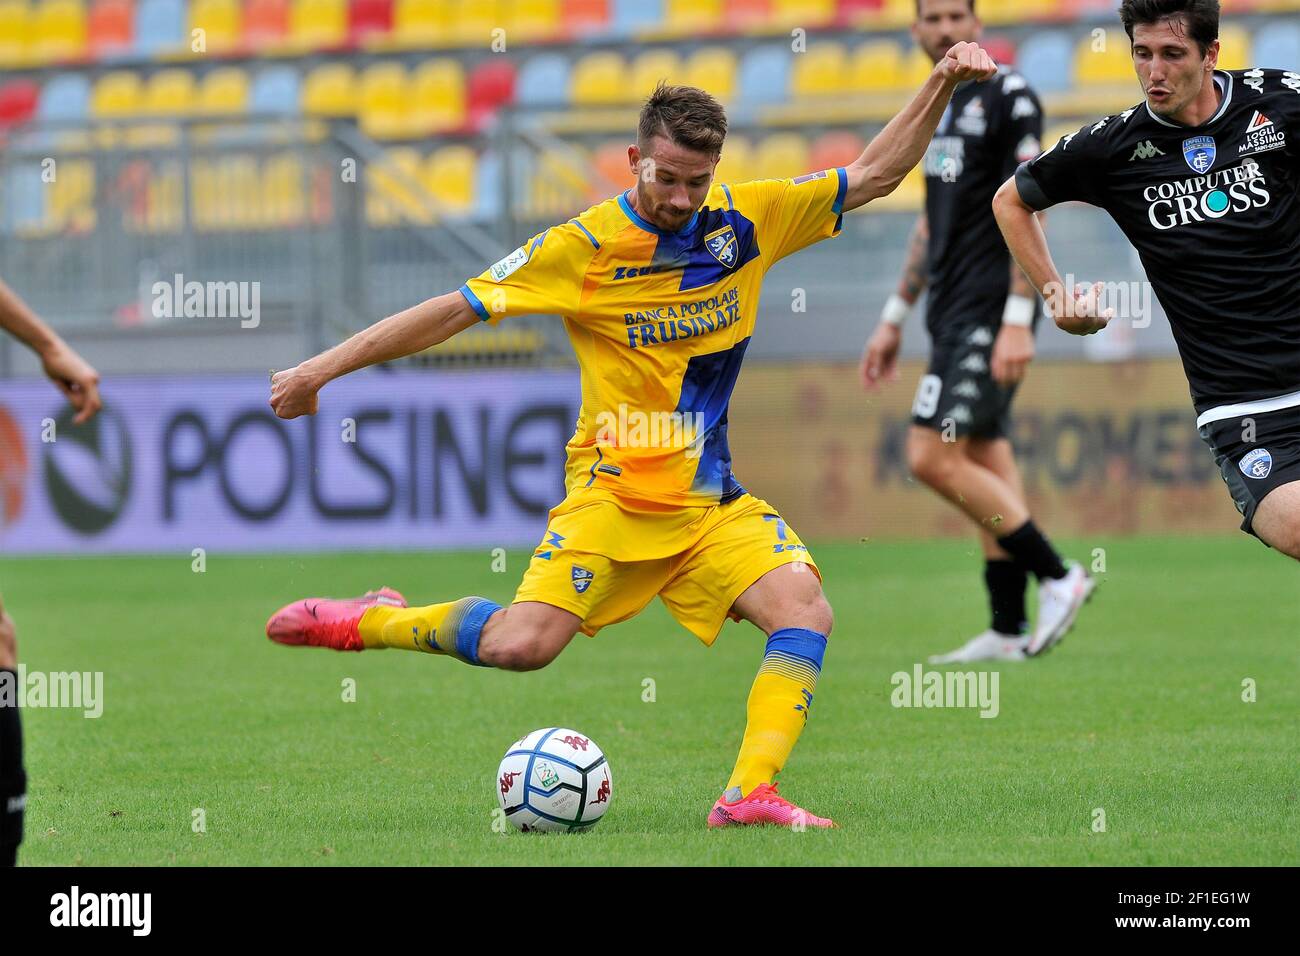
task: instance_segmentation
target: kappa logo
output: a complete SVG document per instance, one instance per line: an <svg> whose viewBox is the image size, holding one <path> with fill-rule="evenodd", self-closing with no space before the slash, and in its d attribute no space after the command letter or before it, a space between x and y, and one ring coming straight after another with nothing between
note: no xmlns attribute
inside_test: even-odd
<svg viewBox="0 0 1300 956"><path fill-rule="evenodd" d="M1247 478L1259 480L1267 478L1271 472L1273 461L1270 451L1264 449L1255 449L1242 458L1238 467Z"/></svg>
<svg viewBox="0 0 1300 956"><path fill-rule="evenodd" d="M980 353L970 353L958 366L961 370L975 374L982 374L988 371L988 364Z"/></svg>
<svg viewBox="0 0 1300 956"><path fill-rule="evenodd" d="M979 387L972 379L965 379L952 388L952 394L957 397L969 399L977 399L982 395Z"/></svg>
<svg viewBox="0 0 1300 956"><path fill-rule="evenodd" d="M1257 94L1262 93L1264 82L1264 73L1262 69L1256 68L1243 74L1243 81L1245 85L1253 90Z"/></svg>
<svg viewBox="0 0 1300 956"><path fill-rule="evenodd" d="M515 778L519 776L521 772L515 771L503 774L499 781L500 791L503 797L507 795L514 785Z"/></svg>
<svg viewBox="0 0 1300 956"><path fill-rule="evenodd" d="M577 750L587 751L590 742L589 738L585 738L578 735L570 735L564 737L560 742L569 745L572 749Z"/></svg>
<svg viewBox="0 0 1300 956"><path fill-rule="evenodd" d="M607 772L593 799L589 802L588 806L599 803L604 803L608 802L611 791L610 780Z"/></svg>
<svg viewBox="0 0 1300 956"><path fill-rule="evenodd" d="M1016 101L1012 108L1011 119L1014 120L1037 115L1038 109L1033 100L1027 96L1021 96Z"/></svg>
<svg viewBox="0 0 1300 956"><path fill-rule="evenodd" d="M589 588L594 579L594 573L589 570L575 564L572 567L571 574L571 578L574 589L579 594L585 593Z"/></svg>
<svg viewBox="0 0 1300 956"><path fill-rule="evenodd" d="M1213 167L1217 154L1217 144L1213 136L1197 136L1185 140L1182 145L1184 157L1190 168L1198 174L1203 174L1207 172Z"/></svg>
<svg viewBox="0 0 1300 956"><path fill-rule="evenodd" d="M958 404L948 411L943 417L956 423L969 425L973 422L973 417L969 407L964 404Z"/></svg>
<svg viewBox="0 0 1300 956"><path fill-rule="evenodd" d="M993 335L988 327L981 326L974 329L967 338L967 343L975 346L986 347L993 344Z"/></svg>
<svg viewBox="0 0 1300 956"><path fill-rule="evenodd" d="M1137 160L1146 160L1151 159L1157 156L1162 156L1167 155L1149 140L1138 145L1130 158L1129 162L1133 162Z"/></svg>
<svg viewBox="0 0 1300 956"><path fill-rule="evenodd" d="M1018 144L1016 148L1016 157L1018 162L1027 162L1037 157L1041 152L1041 142L1036 136L1029 134L1024 137Z"/></svg>
<svg viewBox="0 0 1300 956"><path fill-rule="evenodd" d="M728 225L706 236L704 242L709 253L722 265L727 268L732 268L736 263L738 256L738 248L733 227Z"/></svg>

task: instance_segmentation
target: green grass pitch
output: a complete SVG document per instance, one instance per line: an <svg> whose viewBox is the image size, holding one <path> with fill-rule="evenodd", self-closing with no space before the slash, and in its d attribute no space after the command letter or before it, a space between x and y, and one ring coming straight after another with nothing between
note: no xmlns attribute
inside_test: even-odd
<svg viewBox="0 0 1300 956"><path fill-rule="evenodd" d="M749 625L729 624L712 650L698 644L655 602L638 619L575 642L551 668L525 675L471 669L445 659L392 650L354 655L271 645L262 633L267 614L292 598L320 594L344 596L387 582L418 603L477 593L505 602L512 595L528 553L510 553L507 573L493 573L488 553L209 557L206 573L193 573L190 557L0 561L0 587L19 628L20 657L31 671L104 671L104 714L95 721L69 709L24 711L30 792L22 863L29 865L486 864L1042 864L1293 865L1300 861L1300 567L1240 537L1067 541L1067 554L1106 549L1099 592L1064 645L1039 661L1001 666L1000 715L982 720L974 710L895 709L890 675L958 644L986 624L979 556L966 543L870 543L815 546L837 619L811 720L781 779L783 793L841 824L836 832L706 831L704 817L733 764L763 637ZM592 833L556 835L493 832L495 768L507 745L529 730L550 725L573 726L603 746L615 772L612 809ZM356 680L356 702L343 702L343 679ZM1241 700L1246 678L1257 683L1257 701ZM195 808L205 811L206 833L191 829ZM645 678L654 679L655 702L642 702ZM1097 808L1105 812L1105 832L1093 832Z"/></svg>

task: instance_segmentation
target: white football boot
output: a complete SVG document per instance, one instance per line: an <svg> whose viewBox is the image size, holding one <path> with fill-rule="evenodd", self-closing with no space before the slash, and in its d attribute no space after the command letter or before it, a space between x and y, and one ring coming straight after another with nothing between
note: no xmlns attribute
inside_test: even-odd
<svg viewBox="0 0 1300 956"><path fill-rule="evenodd" d="M1046 579L1040 582L1038 594L1038 615L1035 631L1026 650L1027 656L1032 657L1045 653L1061 641L1072 628L1079 611L1092 595L1096 583L1077 562L1066 561L1067 575L1060 580Z"/></svg>
<svg viewBox="0 0 1300 956"><path fill-rule="evenodd" d="M1000 633L990 629L977 636L958 649L947 654L930 656L928 660L930 664L960 663L986 660L1005 661L1019 661L1027 659L1027 650L1030 640L1030 635L1017 637Z"/></svg>

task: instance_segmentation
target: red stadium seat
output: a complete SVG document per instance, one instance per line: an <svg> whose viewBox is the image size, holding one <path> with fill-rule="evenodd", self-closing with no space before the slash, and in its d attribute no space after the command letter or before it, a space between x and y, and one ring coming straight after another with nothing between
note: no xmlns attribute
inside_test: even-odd
<svg viewBox="0 0 1300 956"><path fill-rule="evenodd" d="M1010 66L1015 64L1017 48L1015 44L1011 39L1000 36L991 36L984 39L981 44L997 64Z"/></svg>
<svg viewBox="0 0 1300 956"><path fill-rule="evenodd" d="M0 127L9 126L24 122L32 118L36 110L40 91L37 84L30 80L14 80L0 87Z"/></svg>
<svg viewBox="0 0 1300 956"><path fill-rule="evenodd" d="M348 29L349 41L355 45L360 45L373 38L385 37L392 33L394 18L394 0L351 0L349 7L349 20Z"/></svg>
<svg viewBox="0 0 1300 956"><path fill-rule="evenodd" d="M855 133L843 131L832 131L822 135L813 143L810 152L809 169L814 170L828 169L848 165L857 159L865 148L865 141Z"/></svg>
<svg viewBox="0 0 1300 956"><path fill-rule="evenodd" d="M564 7L564 30L573 35L581 35L601 32L608 28L610 19L609 0L569 0Z"/></svg>
<svg viewBox="0 0 1300 956"><path fill-rule="evenodd" d="M482 63L473 70L469 77L467 93L470 125L477 129L483 121L501 106L514 100L516 69L514 65L504 60L492 59Z"/></svg>
<svg viewBox="0 0 1300 956"><path fill-rule="evenodd" d="M288 32L289 6L288 0L248 0L244 13L244 36L247 43L255 49L283 44Z"/></svg>
<svg viewBox="0 0 1300 956"><path fill-rule="evenodd" d="M725 0L722 21L729 28L743 31L757 27L766 26L772 19L771 0Z"/></svg>
<svg viewBox="0 0 1300 956"><path fill-rule="evenodd" d="M88 13L88 46L91 54L97 57L104 57L128 51L133 43L133 24L134 14L131 0L96 0Z"/></svg>

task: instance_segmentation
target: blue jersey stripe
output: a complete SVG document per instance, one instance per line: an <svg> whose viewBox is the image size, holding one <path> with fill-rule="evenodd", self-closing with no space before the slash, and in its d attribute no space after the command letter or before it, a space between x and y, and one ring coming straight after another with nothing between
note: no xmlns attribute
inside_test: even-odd
<svg viewBox="0 0 1300 956"><path fill-rule="evenodd" d="M588 238L596 249L600 250L600 245L597 241L592 233L577 220L574 219L569 221L579 228Z"/></svg>
<svg viewBox="0 0 1300 956"><path fill-rule="evenodd" d="M473 308L483 322L490 320L490 314L479 299L468 286L466 283L460 287L459 291Z"/></svg>

